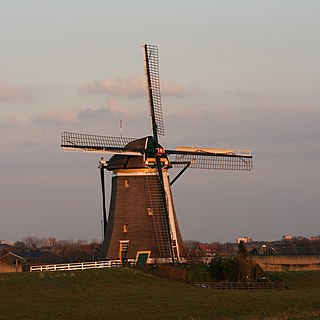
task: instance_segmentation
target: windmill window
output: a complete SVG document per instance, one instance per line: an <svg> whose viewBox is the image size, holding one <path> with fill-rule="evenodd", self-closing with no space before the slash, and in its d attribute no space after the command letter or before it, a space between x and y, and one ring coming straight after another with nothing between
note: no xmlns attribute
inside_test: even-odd
<svg viewBox="0 0 320 320"><path fill-rule="evenodd" d="M127 179L125 179L125 188L129 188L129 180Z"/></svg>
<svg viewBox="0 0 320 320"><path fill-rule="evenodd" d="M124 233L128 232L128 224L123 224L123 231Z"/></svg>
<svg viewBox="0 0 320 320"><path fill-rule="evenodd" d="M121 251L123 252L127 252L128 250L129 241L122 241L120 240L121 247Z"/></svg>
<svg viewBox="0 0 320 320"><path fill-rule="evenodd" d="M148 214L149 216L153 216L153 209L149 207L148 210Z"/></svg>
<svg viewBox="0 0 320 320"><path fill-rule="evenodd" d="M119 256L122 261L125 261L127 258L127 254L128 250L129 240L119 240L120 244L119 252Z"/></svg>

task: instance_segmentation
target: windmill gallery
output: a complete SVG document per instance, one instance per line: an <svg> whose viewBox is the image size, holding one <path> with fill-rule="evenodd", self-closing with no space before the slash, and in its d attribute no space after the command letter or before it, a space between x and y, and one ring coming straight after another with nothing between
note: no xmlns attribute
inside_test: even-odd
<svg viewBox="0 0 320 320"><path fill-rule="evenodd" d="M143 45L147 92L152 129L152 135L138 139L132 138L103 136L66 132L61 132L61 147L65 150L114 154L107 162L102 157L99 164L102 185L104 218L104 238L99 259L134 259L138 260L155 259L164 262L178 262L185 257L185 253L172 198L171 186L187 168L227 170L252 170L252 156L249 150L240 150L192 147L179 146L174 150L165 149L159 144L158 135L164 135L164 128L161 102L159 72L158 49L155 45ZM105 207L104 174L105 169L113 172L111 193L108 220ZM181 168L180 172L171 182L167 171L172 167Z"/></svg>

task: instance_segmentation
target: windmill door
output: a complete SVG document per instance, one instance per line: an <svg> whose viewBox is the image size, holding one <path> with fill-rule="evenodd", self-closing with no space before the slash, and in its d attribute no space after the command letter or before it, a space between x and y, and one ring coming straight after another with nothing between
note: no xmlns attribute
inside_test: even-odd
<svg viewBox="0 0 320 320"><path fill-rule="evenodd" d="M150 257L151 251L139 251L137 252L136 261L137 265L141 266L142 265L146 265L148 258Z"/></svg>

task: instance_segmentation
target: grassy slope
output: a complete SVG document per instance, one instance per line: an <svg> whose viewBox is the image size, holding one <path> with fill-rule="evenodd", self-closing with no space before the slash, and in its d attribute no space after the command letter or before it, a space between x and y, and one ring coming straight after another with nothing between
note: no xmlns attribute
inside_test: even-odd
<svg viewBox="0 0 320 320"><path fill-rule="evenodd" d="M206 289L196 288L185 284L158 279L135 271L122 268L73 272L65 272L9 274L0 274L0 319L78 319L215 319L286 319L301 316L320 315L320 272L313 272L281 273L290 289L285 291L245 292L219 292Z"/></svg>

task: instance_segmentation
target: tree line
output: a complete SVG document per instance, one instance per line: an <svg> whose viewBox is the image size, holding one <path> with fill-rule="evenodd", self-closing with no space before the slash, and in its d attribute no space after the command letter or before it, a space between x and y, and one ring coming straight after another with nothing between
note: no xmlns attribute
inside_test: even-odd
<svg viewBox="0 0 320 320"><path fill-rule="evenodd" d="M33 236L28 236L18 241L15 242L12 247L7 247L1 251L3 251L1 255L3 255L9 251L26 256L34 257L33 253L37 253L37 260L41 263L55 263L76 262L93 260L95 252L99 249L100 244L98 240L93 240L90 242L81 239L75 240L71 239L67 240L63 240L55 238L56 237L41 238Z"/></svg>

